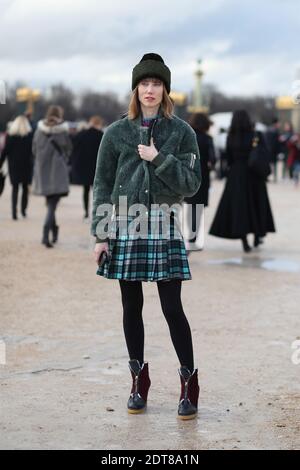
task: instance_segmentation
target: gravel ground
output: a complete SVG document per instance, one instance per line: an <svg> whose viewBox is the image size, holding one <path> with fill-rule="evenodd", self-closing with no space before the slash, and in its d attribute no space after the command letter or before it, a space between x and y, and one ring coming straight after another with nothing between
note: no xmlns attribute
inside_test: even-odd
<svg viewBox="0 0 300 470"><path fill-rule="evenodd" d="M149 393L147 414L141 415L128 415L126 406L131 384L126 347L122 329L121 299L118 282L96 276L96 267L92 254L93 241L89 234L89 225L82 222L81 189L73 186L70 196L62 201L57 212L61 228L59 244L49 251L40 244L42 222L45 209L43 199L31 195L28 219L10 220L10 188L7 184L0 201L0 280L1 298L0 335L6 346L6 364L0 365L1 390L0 449L156 449L160 450L243 449L300 449L300 366L292 362L292 342L300 338L299 293L300 267L299 231L300 225L300 193L288 182L268 185L278 232L269 236L263 246L249 254L242 253L239 242L219 239L206 235L205 251L191 253L190 264L193 280L184 282L182 291L183 305L192 327L196 365L199 369L200 386L199 417L190 423L177 420L177 407L180 390L177 358L160 308L156 283L144 283L145 357L149 362L152 385ZM222 191L223 183L215 181L211 194L211 205L206 214L206 232Z"/></svg>

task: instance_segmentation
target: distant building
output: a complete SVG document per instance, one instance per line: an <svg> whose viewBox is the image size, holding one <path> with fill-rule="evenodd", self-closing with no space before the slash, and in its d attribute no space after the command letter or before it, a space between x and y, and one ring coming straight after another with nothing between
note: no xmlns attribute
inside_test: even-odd
<svg viewBox="0 0 300 470"><path fill-rule="evenodd" d="M175 110L174 110L176 115L183 119L187 119L187 94L181 92L177 92L172 90L170 94L170 96L175 106Z"/></svg>
<svg viewBox="0 0 300 470"><path fill-rule="evenodd" d="M278 112L278 117L281 122L288 121L292 122L294 128L296 132L300 132L300 104L296 102L295 98L291 96L279 96L276 100L276 108Z"/></svg>

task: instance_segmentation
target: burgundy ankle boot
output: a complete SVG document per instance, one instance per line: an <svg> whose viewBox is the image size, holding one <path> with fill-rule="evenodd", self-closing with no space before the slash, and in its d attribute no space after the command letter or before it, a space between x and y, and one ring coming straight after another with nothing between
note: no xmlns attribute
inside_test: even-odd
<svg viewBox="0 0 300 470"><path fill-rule="evenodd" d="M187 367L183 366L178 370L180 376L181 382L181 394L179 403L178 408L178 416L180 419L187 420L193 419L197 416L198 408L199 387L198 382L198 369L195 369L192 374Z"/></svg>
<svg viewBox="0 0 300 470"><path fill-rule="evenodd" d="M149 376L148 363L142 363L141 365L139 361L134 359L129 361L129 368L131 372L133 381L132 385L131 394L128 401L127 407L130 414L135 414L142 413L146 407L148 391L151 384Z"/></svg>

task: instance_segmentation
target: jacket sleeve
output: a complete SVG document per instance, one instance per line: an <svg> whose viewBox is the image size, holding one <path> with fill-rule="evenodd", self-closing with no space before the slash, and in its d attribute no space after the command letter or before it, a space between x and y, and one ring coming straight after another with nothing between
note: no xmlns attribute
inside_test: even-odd
<svg viewBox="0 0 300 470"><path fill-rule="evenodd" d="M73 146L72 141L69 135L66 133L64 137L65 137L64 140L63 148L66 158L67 162L68 161L69 163L72 152Z"/></svg>
<svg viewBox="0 0 300 470"><path fill-rule="evenodd" d="M10 144L11 140L9 136L7 136L5 145L2 151L0 159L0 169L4 163L4 162L10 151Z"/></svg>
<svg viewBox="0 0 300 470"><path fill-rule="evenodd" d="M150 162L156 166L155 171L156 176L162 180L172 191L185 197L193 196L199 190L201 183L201 176L200 155L195 132L188 126L185 131L178 153L174 153L164 152L164 148L162 147L157 156Z"/></svg>
<svg viewBox="0 0 300 470"><path fill-rule="evenodd" d="M117 165L117 153L112 142L112 139L108 131L106 131L101 141L98 152L93 188L93 206L92 215L91 234L96 237L96 242L104 242L108 240L108 237L97 236L97 224L106 216L97 215L97 208L102 204L111 204L111 196L114 185Z"/></svg>
<svg viewBox="0 0 300 470"><path fill-rule="evenodd" d="M38 130L36 130L33 135L32 144L32 149L33 161L35 161L37 149L37 138Z"/></svg>

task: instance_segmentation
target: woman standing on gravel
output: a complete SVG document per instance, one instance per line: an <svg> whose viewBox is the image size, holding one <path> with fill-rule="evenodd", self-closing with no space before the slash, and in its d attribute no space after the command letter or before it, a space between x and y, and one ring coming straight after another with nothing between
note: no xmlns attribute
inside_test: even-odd
<svg viewBox="0 0 300 470"><path fill-rule="evenodd" d="M177 415L184 420L196 417L199 391L197 371L194 367L193 349L191 331L181 303L181 281L191 279L188 261L182 236L175 219L179 212L169 206L181 204L185 196L191 196L199 190L201 180L200 159L195 133L189 125L173 114L173 104L169 96L170 90L171 72L158 54L150 53L144 55L132 72L132 93L127 116L110 125L103 136L98 154L93 194L93 215L91 231L96 238L95 257L97 263L104 250L109 256L96 273L107 278L119 280L123 307L123 324L126 342L130 359L129 364L133 382L127 406L129 413L140 413L145 409L150 382L148 364L144 359L144 329L142 313L143 297L142 281L153 281L157 283L162 310L168 324L172 341L180 363L181 394ZM113 205L114 210L112 219L115 223L115 230L104 232L102 225L105 217L99 207L103 204ZM146 227L146 236L138 237L128 233L134 219L134 204L139 204L138 212L142 212L139 227ZM169 219L168 234L161 230L161 222ZM124 219L122 203L126 198L126 229L124 233ZM153 237L153 223L159 225L159 233ZM158 209L159 204L165 204L165 210Z"/></svg>

